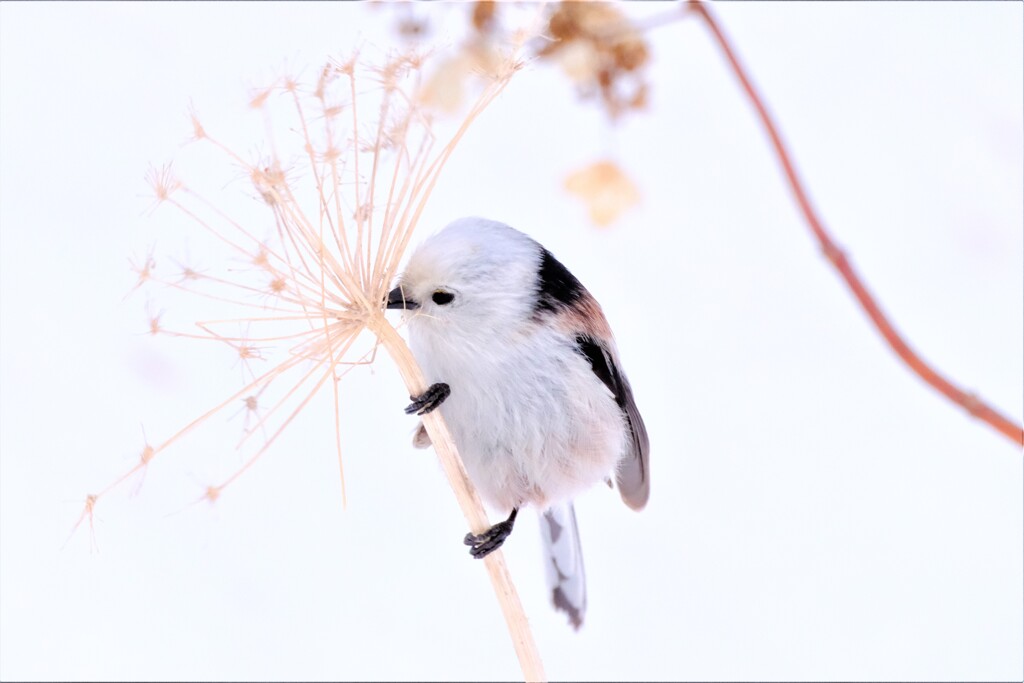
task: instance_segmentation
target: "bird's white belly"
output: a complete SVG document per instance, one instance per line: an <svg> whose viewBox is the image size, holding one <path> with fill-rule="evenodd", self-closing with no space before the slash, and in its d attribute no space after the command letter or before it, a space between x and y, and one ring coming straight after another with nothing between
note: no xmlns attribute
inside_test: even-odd
<svg viewBox="0 0 1024 683"><path fill-rule="evenodd" d="M452 393L439 408L452 432L467 471L485 501L503 512L529 503L541 508L570 499L585 489L614 475L614 470L624 452L628 432L623 414L609 391L591 370L589 362L562 338L537 335L529 340L487 348L481 353L438 354L414 343L414 350L430 382L448 382Z"/></svg>

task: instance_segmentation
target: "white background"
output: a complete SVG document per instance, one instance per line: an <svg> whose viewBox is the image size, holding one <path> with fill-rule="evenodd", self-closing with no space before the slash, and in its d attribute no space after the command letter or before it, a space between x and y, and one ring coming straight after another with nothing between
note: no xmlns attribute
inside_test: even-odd
<svg viewBox="0 0 1024 683"><path fill-rule="evenodd" d="M537 532L527 515L505 548L550 677L557 679L1020 679L1023 674L1022 451L930 390L895 359L820 254L795 208L757 122L704 28L692 18L652 32L651 108L614 126L593 106L579 104L557 69L530 65L473 128L443 176L421 227L424 234L463 214L492 216L533 234L573 270L604 304L652 439L653 487L649 508L636 515L600 486L577 502L590 591L587 624L576 634L547 606ZM390 40L389 13L358 4L1 4L0 9L0 210L2 395L0 405L0 675L5 679L511 679L520 673L486 575L460 544L466 527L431 453L411 450L402 384L386 358L341 383L348 507L341 509L329 394L304 413L269 455L213 505L191 505L207 483L205 462L236 458L222 447L243 428L233 408L155 460L136 496L134 481L104 498L97 508L95 553L85 532L65 541L85 498L135 463L146 437L156 443L237 389L241 376L224 347L146 335L146 304L159 308L160 291L123 298L135 282L126 258L146 249L152 227L144 171L181 153L189 102L224 129L246 115L246 89L286 70L309 72L363 38L379 45ZM1017 3L729 4L714 7L775 113L825 221L900 328L929 361L1018 420L1024 412L1024 136L1021 5ZM644 202L608 230L596 230L561 186L565 174L605 155L615 159L640 185Z"/></svg>

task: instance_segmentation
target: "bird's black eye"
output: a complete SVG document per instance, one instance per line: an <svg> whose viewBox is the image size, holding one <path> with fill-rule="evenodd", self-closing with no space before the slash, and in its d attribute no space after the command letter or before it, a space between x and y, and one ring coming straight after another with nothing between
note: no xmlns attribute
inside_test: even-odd
<svg viewBox="0 0 1024 683"><path fill-rule="evenodd" d="M445 305L451 302L454 298L454 294L439 290L433 293L432 297L432 301L436 304L441 305Z"/></svg>

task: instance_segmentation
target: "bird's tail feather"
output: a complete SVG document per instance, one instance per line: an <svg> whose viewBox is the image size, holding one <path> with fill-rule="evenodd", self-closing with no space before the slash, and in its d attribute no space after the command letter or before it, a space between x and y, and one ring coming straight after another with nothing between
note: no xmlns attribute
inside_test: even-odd
<svg viewBox="0 0 1024 683"><path fill-rule="evenodd" d="M582 624L586 608L586 582L578 530L572 502L551 506L540 518L542 535L544 542L544 555L551 598L556 609L566 612L573 627L578 630Z"/></svg>

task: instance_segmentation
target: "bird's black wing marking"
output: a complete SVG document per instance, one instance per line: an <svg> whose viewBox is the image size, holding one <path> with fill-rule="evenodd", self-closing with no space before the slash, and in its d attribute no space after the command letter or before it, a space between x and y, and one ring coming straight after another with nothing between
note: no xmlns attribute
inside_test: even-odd
<svg viewBox="0 0 1024 683"><path fill-rule="evenodd" d="M630 452L617 470L616 477L620 493L624 501L632 508L638 510L644 508L649 496L649 440L644 423L635 404L631 388L624 374L619 371L611 354L601 343L588 335L578 334L575 338L577 349L589 362L594 373L611 391L616 402L623 411L629 425L632 438Z"/></svg>
<svg viewBox="0 0 1024 683"><path fill-rule="evenodd" d="M538 272L538 291L533 313L554 312L574 304L582 297L586 290L576 277L546 249L541 248L541 261Z"/></svg>
<svg viewBox="0 0 1024 683"><path fill-rule="evenodd" d="M607 357L603 347L591 337L587 335L580 334L575 337L578 350L590 363L592 369L597 376L608 388L612 393L618 405L623 407L621 380L613 362Z"/></svg>

